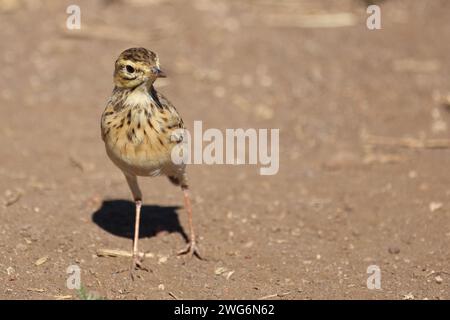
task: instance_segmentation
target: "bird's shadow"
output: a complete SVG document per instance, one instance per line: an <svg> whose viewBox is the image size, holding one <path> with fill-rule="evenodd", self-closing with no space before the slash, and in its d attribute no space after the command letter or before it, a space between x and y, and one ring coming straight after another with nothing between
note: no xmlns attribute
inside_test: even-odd
<svg viewBox="0 0 450 320"><path fill-rule="evenodd" d="M133 239L134 234L135 216L135 204L127 200L105 200L100 208L92 214L92 221L108 232L117 236ZM188 242L188 237L181 225L176 210L181 207L174 206L143 205L141 209L141 216L139 234L139 238L152 237L161 232L178 233Z"/></svg>

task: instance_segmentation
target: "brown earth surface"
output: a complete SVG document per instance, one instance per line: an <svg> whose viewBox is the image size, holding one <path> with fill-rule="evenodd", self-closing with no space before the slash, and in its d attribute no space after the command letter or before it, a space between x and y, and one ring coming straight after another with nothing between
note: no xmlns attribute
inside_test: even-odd
<svg viewBox="0 0 450 320"><path fill-rule="evenodd" d="M1 67L0 88L0 299L80 299L77 291L66 288L67 268L77 264L81 270L81 282L86 291L108 299L392 299L450 299L450 152L447 140L441 148L432 148L435 139L448 139L450 76L450 45L449 0L380 1L382 29L370 31L366 26L366 1L337 1L213 0L177 1L152 0L76 1L81 9L81 30L66 30L67 7L75 1L47 1L4 0L0 2ZM175 255L184 246L187 223L181 192L164 177L141 179L145 202L140 247L154 256L144 260L150 272L139 272L140 278L133 282L125 271L131 262L125 258L97 257L97 248L130 250L134 212L130 192L120 171L107 158L100 136L99 119L112 89L113 62L122 50L139 45L157 52L169 77L157 86L176 106L190 129L195 119L203 121L203 128L280 128L280 171L274 176L261 176L256 165L193 165L189 167L195 222L200 238L199 244L207 262ZM378 265L381 271L381 290L369 290L366 285L369 265Z"/></svg>

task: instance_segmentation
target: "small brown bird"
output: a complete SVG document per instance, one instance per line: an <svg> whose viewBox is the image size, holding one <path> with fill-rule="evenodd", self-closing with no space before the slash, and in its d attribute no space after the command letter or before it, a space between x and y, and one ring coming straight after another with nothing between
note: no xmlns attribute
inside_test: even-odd
<svg viewBox="0 0 450 320"><path fill-rule="evenodd" d="M130 48L121 53L115 63L114 78L114 89L101 118L101 135L105 145L107 154L114 164L121 169L131 190L135 202L136 212L133 251L132 270L142 267L142 255L138 251L139 226L142 201L142 194L138 184L137 176L151 176L166 175L173 184L180 186L184 194L185 208L188 214L188 220L190 231L190 240L186 248L178 253L200 256L196 244L196 239L192 221L192 210L184 164L175 164L171 158L172 148L182 142L182 136L175 134L176 130L184 129L183 121L174 106L160 93L156 91L153 85L156 79L166 76L160 68L158 56L151 51L144 48Z"/></svg>

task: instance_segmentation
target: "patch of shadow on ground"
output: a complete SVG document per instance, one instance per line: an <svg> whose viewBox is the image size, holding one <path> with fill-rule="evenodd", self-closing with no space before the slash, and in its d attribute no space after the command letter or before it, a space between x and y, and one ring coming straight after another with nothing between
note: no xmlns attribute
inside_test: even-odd
<svg viewBox="0 0 450 320"><path fill-rule="evenodd" d="M133 239L135 219L135 203L127 200L105 200L100 208L92 214L92 221L108 232L117 236ZM139 238L152 237L161 232L179 233L187 243L188 238L186 233L180 224L176 210L181 207L174 206L143 205L141 209L141 217L139 234Z"/></svg>

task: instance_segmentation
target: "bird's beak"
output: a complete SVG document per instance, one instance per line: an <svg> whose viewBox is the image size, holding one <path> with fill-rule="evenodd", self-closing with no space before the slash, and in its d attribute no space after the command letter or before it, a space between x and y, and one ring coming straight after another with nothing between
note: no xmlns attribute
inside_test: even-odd
<svg viewBox="0 0 450 320"><path fill-rule="evenodd" d="M165 73L159 68L155 67L154 70L154 71L158 78L165 78L167 77Z"/></svg>

